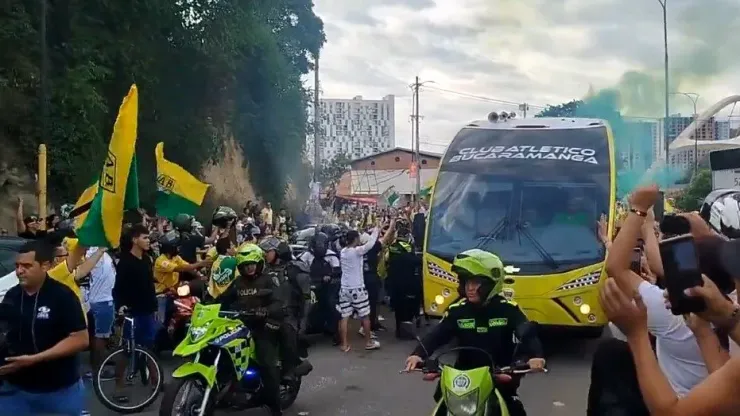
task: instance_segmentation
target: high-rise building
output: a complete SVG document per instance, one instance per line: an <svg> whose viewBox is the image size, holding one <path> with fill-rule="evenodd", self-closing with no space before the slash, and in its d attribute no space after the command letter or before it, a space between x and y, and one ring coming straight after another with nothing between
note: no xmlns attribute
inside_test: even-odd
<svg viewBox="0 0 740 416"><path fill-rule="evenodd" d="M684 130L688 128L695 119L693 116L684 116L678 114L671 116L668 120L668 137L669 143L672 143ZM718 122L715 121L714 117L710 117L701 128L698 129L695 134L697 140L701 141L718 140L718 128L721 129L725 127L718 127ZM665 137L664 133L666 124L664 117L657 122L657 135L655 138L654 146L658 152L654 153L657 158L664 159L665 155L664 141ZM726 134L729 138L729 129ZM693 141L694 136L690 137Z"/></svg>
<svg viewBox="0 0 740 416"><path fill-rule="evenodd" d="M321 127L320 156L322 161L330 160L340 154L344 154L354 159L363 157L395 148L395 125L394 106L395 96L388 95L379 100L366 100L361 96L357 96L351 99L320 99L320 123ZM313 137L309 137L307 143L307 154L309 159L313 161L314 152L313 147Z"/></svg>
<svg viewBox="0 0 740 416"><path fill-rule="evenodd" d="M724 121L715 121L715 140L725 140L730 139L731 127L731 123L729 119Z"/></svg>

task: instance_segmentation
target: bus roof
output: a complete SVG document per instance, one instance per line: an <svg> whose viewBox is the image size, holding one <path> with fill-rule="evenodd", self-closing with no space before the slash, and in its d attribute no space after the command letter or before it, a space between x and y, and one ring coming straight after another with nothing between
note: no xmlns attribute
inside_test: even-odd
<svg viewBox="0 0 740 416"><path fill-rule="evenodd" d="M464 128L494 130L527 129L567 129L590 128L608 125L604 120L591 118L536 118L518 119L513 119L501 120L494 122L487 120L478 120L467 124Z"/></svg>

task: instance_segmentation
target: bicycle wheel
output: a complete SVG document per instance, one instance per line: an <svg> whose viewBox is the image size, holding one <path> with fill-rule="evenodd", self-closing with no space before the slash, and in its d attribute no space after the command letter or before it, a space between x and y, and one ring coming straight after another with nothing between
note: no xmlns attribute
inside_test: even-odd
<svg viewBox="0 0 740 416"><path fill-rule="evenodd" d="M107 408L120 414L127 414L138 413L153 403L163 388L163 372L160 364L153 353L144 347L137 345L132 352L126 347L118 348L107 355L93 376L93 387L96 395L101 403ZM135 387L143 388L144 393L136 397L142 396L144 400L130 400ZM105 375L111 361L115 369L113 377ZM113 393L106 393L106 389Z"/></svg>

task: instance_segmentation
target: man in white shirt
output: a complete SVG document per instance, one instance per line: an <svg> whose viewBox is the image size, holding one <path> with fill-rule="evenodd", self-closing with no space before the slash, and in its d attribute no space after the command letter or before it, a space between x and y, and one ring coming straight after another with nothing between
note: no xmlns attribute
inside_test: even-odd
<svg viewBox="0 0 740 416"><path fill-rule="evenodd" d="M87 297L90 307L90 314L92 315L94 323L94 338L91 343L92 352L90 357L93 369L97 368L107 347L108 339L110 338L115 317L115 308L112 293L116 278L116 274L115 265L111 257L108 253L104 253L103 255L90 272L90 286ZM89 258L97 252L98 248L89 248L85 256Z"/></svg>
<svg viewBox="0 0 740 416"><path fill-rule="evenodd" d="M347 338L349 316L356 314L361 321L367 350L373 350L380 347L379 341L372 339L371 323L369 318L370 312L370 305L368 293L365 287L363 269L364 257L374 246L378 238L379 228L375 227L366 243L361 245L359 232L355 230L348 231L346 236L347 246L341 250L340 259L342 272L340 293L337 308L341 315L341 319L339 324L340 348L346 352L350 350Z"/></svg>

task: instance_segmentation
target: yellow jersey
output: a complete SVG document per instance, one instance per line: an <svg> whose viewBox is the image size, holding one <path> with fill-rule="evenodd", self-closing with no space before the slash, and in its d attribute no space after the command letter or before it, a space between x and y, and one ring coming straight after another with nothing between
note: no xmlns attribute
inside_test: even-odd
<svg viewBox="0 0 740 416"><path fill-rule="evenodd" d="M177 287L179 282L179 273L174 271L179 267L190 264L179 256L179 255L172 258L167 257L166 255L162 254L155 260L154 267L155 290L157 294L163 293L168 289L173 289Z"/></svg>
<svg viewBox="0 0 740 416"><path fill-rule="evenodd" d="M75 280L75 275L74 271L70 271L66 260L55 266L48 271L48 276L70 288L77 296L82 305L83 301L82 293L80 288Z"/></svg>

